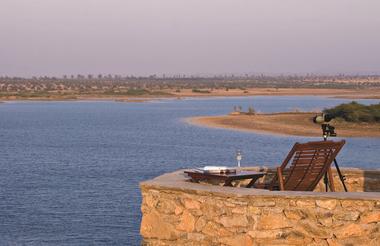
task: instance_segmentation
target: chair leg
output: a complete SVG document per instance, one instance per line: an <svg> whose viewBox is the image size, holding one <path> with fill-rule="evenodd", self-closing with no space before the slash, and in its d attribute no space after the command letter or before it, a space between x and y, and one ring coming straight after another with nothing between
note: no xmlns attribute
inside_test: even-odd
<svg viewBox="0 0 380 246"><path fill-rule="evenodd" d="M277 167L277 175L279 182L280 190L282 191L286 190L284 188L284 184L282 172L281 167Z"/></svg>
<svg viewBox="0 0 380 246"><path fill-rule="evenodd" d="M327 171L328 175L329 186L331 191L334 192L335 192L335 189L333 177L331 169L331 167L329 167Z"/></svg>

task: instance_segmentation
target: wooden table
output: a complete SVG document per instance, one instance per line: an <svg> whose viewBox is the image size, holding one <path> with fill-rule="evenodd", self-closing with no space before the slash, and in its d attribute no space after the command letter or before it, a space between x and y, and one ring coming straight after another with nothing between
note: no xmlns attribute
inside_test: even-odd
<svg viewBox="0 0 380 246"><path fill-rule="evenodd" d="M183 171L187 174L195 181L198 182L201 180L211 180L224 181L224 186L232 186L232 182L238 180L251 179L249 183L246 187L251 188L257 180L265 175L267 173L262 172L248 171L238 171L235 173L222 174L216 173L212 173L202 172L194 170L190 170L186 171Z"/></svg>

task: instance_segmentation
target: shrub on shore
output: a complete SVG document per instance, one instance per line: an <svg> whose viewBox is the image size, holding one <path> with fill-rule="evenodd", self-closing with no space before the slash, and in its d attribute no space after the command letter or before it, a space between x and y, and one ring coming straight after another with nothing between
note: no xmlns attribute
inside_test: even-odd
<svg viewBox="0 0 380 246"><path fill-rule="evenodd" d="M380 122L380 104L364 105L354 101L350 102L352 103L341 104L333 108L323 110L323 112L332 116L338 119L342 119L348 122L367 122L369 123Z"/></svg>
<svg viewBox="0 0 380 246"><path fill-rule="evenodd" d="M149 91L145 89L135 88L137 89L133 88L130 88L126 93L126 95L133 95L131 96L136 95L136 96L140 95L144 95L149 94Z"/></svg>
<svg viewBox="0 0 380 246"><path fill-rule="evenodd" d="M145 89L135 88L131 88L126 91L122 91L108 90L104 92L105 95L109 95L124 96L137 96L148 95L149 93L149 91Z"/></svg>
<svg viewBox="0 0 380 246"><path fill-rule="evenodd" d="M192 90L193 93L212 93L208 90L202 90L194 88Z"/></svg>

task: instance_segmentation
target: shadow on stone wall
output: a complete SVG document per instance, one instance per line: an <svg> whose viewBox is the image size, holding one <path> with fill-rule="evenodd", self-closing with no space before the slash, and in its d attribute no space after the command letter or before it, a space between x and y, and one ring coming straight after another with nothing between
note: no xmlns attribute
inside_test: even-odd
<svg viewBox="0 0 380 246"><path fill-rule="evenodd" d="M348 190L348 192L380 192L380 170L364 170L353 168L342 168L341 170L342 174L346 177L345 183ZM334 168L333 169L334 184L337 192L343 192L344 190L343 186L338 174ZM325 190L325 186L322 179L315 191L324 192Z"/></svg>
<svg viewBox="0 0 380 246"><path fill-rule="evenodd" d="M363 170L363 190L366 192L380 192L380 171L365 170L364 172Z"/></svg>

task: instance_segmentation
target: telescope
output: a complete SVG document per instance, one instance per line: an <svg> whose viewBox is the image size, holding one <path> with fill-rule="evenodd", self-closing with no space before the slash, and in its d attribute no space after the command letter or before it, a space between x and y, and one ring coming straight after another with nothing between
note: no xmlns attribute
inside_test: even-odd
<svg viewBox="0 0 380 246"><path fill-rule="evenodd" d="M326 142L328 137L336 137L337 133L335 131L335 127L329 124L330 121L336 117L329 114L322 113L321 115L317 115L313 118L313 122L321 125L324 142L325 140ZM345 192L347 192L347 188L345 184L346 177L341 173L340 169L336 160L337 159L334 159L334 163L338 174L344 188ZM326 189L326 193L328 190L328 180L327 171L324 176L324 181Z"/></svg>
<svg viewBox="0 0 380 246"><path fill-rule="evenodd" d="M317 115L314 117L313 118L313 122L319 124L326 124L331 121L335 117L329 114L324 114L324 113L321 115Z"/></svg>

